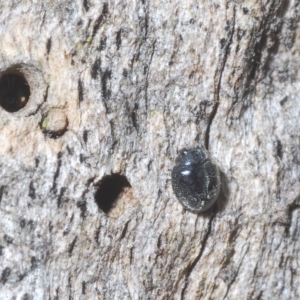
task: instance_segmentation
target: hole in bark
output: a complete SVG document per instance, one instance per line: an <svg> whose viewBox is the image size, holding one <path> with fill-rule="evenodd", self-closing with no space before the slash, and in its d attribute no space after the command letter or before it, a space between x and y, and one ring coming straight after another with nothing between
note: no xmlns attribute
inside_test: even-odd
<svg viewBox="0 0 300 300"><path fill-rule="evenodd" d="M53 108L43 115L40 123L40 127L43 133L50 138L56 139L62 136L67 132L69 123L67 116L63 110L59 108Z"/></svg>
<svg viewBox="0 0 300 300"><path fill-rule="evenodd" d="M2 108L9 112L14 112L18 111L24 107L25 107L29 99L30 95L30 88L28 83L24 75L20 71L11 69L1 74L0 81L0 104Z"/></svg>
<svg viewBox="0 0 300 300"><path fill-rule="evenodd" d="M95 194L95 200L99 208L105 213L110 215L111 212L117 208L117 202L125 202L120 200L122 199L128 201L129 191L131 190L131 186L129 182L125 176L118 174L112 174L103 177L101 181L96 185L98 185L98 189ZM116 216L120 214L116 212Z"/></svg>

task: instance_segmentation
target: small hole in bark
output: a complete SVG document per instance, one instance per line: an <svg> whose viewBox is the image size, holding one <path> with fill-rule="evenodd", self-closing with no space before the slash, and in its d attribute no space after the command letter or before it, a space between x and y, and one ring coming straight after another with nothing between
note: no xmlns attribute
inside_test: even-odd
<svg viewBox="0 0 300 300"><path fill-rule="evenodd" d="M113 210L117 209L118 202L124 202L120 199L126 198L127 201L129 197L126 197L129 195L128 191L131 190L131 186L129 182L125 176L118 174L112 174L103 177L101 181L97 184L98 188L95 194L95 200L98 206L101 210L107 214L110 214ZM116 215L120 215L117 212Z"/></svg>
<svg viewBox="0 0 300 300"><path fill-rule="evenodd" d="M5 72L1 74L0 81L0 104L2 108L9 112L14 112L18 111L24 107L25 107L29 99L30 95L30 88L28 83L26 79L22 73L16 70L10 70Z"/></svg>
<svg viewBox="0 0 300 300"><path fill-rule="evenodd" d="M50 138L56 139L64 135L67 131L69 122L67 116L64 111L58 108L53 108L44 115L43 114L42 119L40 123L40 127L43 133Z"/></svg>

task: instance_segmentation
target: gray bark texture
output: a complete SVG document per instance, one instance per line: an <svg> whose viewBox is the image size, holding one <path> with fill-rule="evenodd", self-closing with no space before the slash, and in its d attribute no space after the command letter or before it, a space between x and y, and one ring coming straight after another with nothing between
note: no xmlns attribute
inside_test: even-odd
<svg viewBox="0 0 300 300"><path fill-rule="evenodd" d="M4 78L6 74L22 77L30 88L30 98L21 109L12 112L0 106L0 299L300 299L300 4L298 0L190 0L162 1L30 0L0 0L0 87L5 90ZM180 149L195 146L206 149L222 173L222 190L216 204L206 212L198 214L185 210L172 191L171 172ZM14 80L12 89L21 89Z"/></svg>

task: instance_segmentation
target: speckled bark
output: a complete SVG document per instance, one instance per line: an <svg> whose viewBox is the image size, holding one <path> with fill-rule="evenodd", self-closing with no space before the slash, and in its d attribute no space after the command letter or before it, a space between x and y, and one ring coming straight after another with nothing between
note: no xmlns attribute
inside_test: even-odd
<svg viewBox="0 0 300 300"><path fill-rule="evenodd" d="M0 75L11 69L17 69L26 77L31 89L31 97L24 108L12 114L0 108L0 292L2 299L300 299L300 293L300 143L300 5L298 0L196 1L98 1L94 0L46 1L0 1ZM218 204L205 214L199 215L185 211L172 192L170 174L179 149L192 146L204 146L222 171L222 191ZM126 177L130 184L110 212L106 214L98 207L94 196L102 177L116 172Z"/></svg>

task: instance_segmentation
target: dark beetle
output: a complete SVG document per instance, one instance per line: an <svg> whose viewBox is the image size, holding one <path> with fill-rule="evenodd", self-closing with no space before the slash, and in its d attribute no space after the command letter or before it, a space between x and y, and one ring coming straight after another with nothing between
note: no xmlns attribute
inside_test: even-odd
<svg viewBox="0 0 300 300"><path fill-rule="evenodd" d="M207 209L213 205L217 198L219 193L221 184L220 181L219 168L209 159L207 152L197 147L188 149L182 149L175 162L175 166L172 171L172 187L177 198L186 209L195 212L201 212Z"/></svg>

